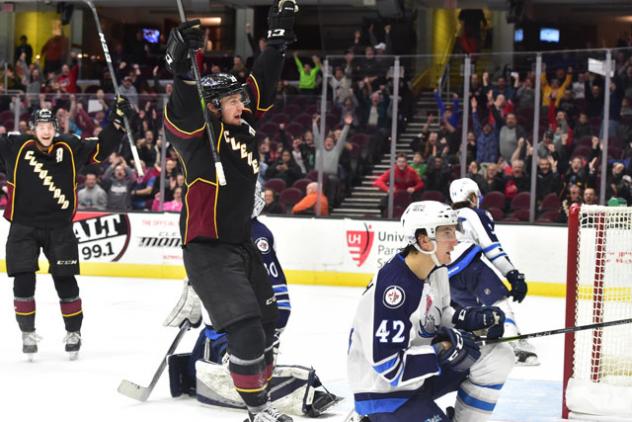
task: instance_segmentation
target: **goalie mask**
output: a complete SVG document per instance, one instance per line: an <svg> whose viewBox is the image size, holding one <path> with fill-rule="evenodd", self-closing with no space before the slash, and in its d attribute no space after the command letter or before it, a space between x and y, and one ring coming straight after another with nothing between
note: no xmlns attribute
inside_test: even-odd
<svg viewBox="0 0 632 422"><path fill-rule="evenodd" d="M220 73L203 76L200 81L204 97L206 103L211 104L221 111L221 99L228 96L239 94L240 96L239 100L245 105L249 105L250 101L245 84L241 84L236 77L230 74Z"/></svg>
<svg viewBox="0 0 632 422"><path fill-rule="evenodd" d="M450 185L450 197L453 204L461 202L468 202L477 208L478 208L481 202L481 194L478 185L472 179L466 178L461 178L453 181ZM473 202L471 197L473 194L476 198Z"/></svg>
<svg viewBox="0 0 632 422"><path fill-rule="evenodd" d="M431 256L435 265L439 266L441 265L435 253L437 248L436 241L437 228L443 226L456 226L459 231L457 213L449 206L437 201L418 201L410 204L403 213L401 219L404 237L408 245L413 245L418 252ZM433 251L424 251L419 245L417 239L418 230L423 230L433 243Z"/></svg>

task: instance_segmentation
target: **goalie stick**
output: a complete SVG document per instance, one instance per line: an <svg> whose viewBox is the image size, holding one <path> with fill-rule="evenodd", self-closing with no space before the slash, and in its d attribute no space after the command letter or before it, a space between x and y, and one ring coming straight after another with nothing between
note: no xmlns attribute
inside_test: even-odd
<svg viewBox="0 0 632 422"><path fill-rule="evenodd" d="M216 138L208 115L208 111L201 84L201 75L195 59L195 52L190 49L189 54L191 60L193 73L195 80L197 90L201 105L205 123L207 135L209 139L211 156L215 165L215 169L218 181L221 186L225 186L227 184L222 164L217 153L215 143ZM177 0L177 3L180 19L182 23L186 22L186 17L183 6L182 0Z"/></svg>
<svg viewBox="0 0 632 422"><path fill-rule="evenodd" d="M172 355L186 332L190 328L190 324L188 320L185 320L180 327L179 331L161 362L152 379L148 387L144 387L127 380L122 380L117 390L121 394L133 399L140 401L146 401L156 385L160 377L167 365L167 360L170 355Z"/></svg>
<svg viewBox="0 0 632 422"><path fill-rule="evenodd" d="M533 338L574 332L592 329L596 329L611 326L626 324L632 323L632 318L628 319L624 319L599 323L585 325L572 327L568 327L552 330L538 332L532 333L509 337L504 337L492 339L487 339L484 337L477 337L477 343L481 346L492 344L501 343Z"/></svg>

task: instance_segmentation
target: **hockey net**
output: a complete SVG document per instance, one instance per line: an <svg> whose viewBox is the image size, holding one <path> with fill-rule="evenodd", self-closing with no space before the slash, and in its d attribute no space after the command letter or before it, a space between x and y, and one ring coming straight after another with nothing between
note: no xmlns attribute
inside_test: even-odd
<svg viewBox="0 0 632 422"><path fill-rule="evenodd" d="M569 216L567 278L566 326L576 326L632 318L632 208L624 207L581 206L573 208ZM565 341L563 417L597 420L632 420L632 325L626 324L610 327L567 334Z"/></svg>

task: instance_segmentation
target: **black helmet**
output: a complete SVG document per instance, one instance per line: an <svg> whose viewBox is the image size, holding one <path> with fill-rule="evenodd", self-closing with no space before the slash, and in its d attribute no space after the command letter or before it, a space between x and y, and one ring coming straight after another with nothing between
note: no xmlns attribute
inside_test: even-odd
<svg viewBox="0 0 632 422"><path fill-rule="evenodd" d="M50 109L40 109L32 113L30 123L32 129L34 129L38 122L48 122L52 123L57 130L57 120L55 116Z"/></svg>
<svg viewBox="0 0 632 422"><path fill-rule="evenodd" d="M204 98L207 103L213 104L216 108L220 109L221 104L220 103L221 98L231 95L237 94L241 94L241 99L245 106L249 103L249 98L245 88L245 84L241 84L236 77L230 74L222 73L204 75L200 81L203 90Z"/></svg>

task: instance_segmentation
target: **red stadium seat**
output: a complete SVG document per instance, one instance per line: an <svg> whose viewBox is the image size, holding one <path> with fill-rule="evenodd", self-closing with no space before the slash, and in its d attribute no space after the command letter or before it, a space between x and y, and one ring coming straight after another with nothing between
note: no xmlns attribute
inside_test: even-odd
<svg viewBox="0 0 632 422"><path fill-rule="evenodd" d="M506 206L506 198L503 192L495 191L491 191L486 194L483 199L482 203L482 207L489 210L489 208L493 207L502 210L504 210Z"/></svg>
<svg viewBox="0 0 632 422"><path fill-rule="evenodd" d="M283 190L280 195L279 200L286 208L286 209L290 210L295 204L301 200L304 195L299 189L292 187Z"/></svg>
<svg viewBox="0 0 632 422"><path fill-rule="evenodd" d="M266 189L271 189L277 193L277 194L282 192L286 187L286 183L283 179L277 178L273 178L268 180L267 180L264 185L265 190Z"/></svg>
<svg viewBox="0 0 632 422"><path fill-rule="evenodd" d="M544 197L542 202L540 206L541 211L544 211L559 210L561 203L556 193L550 193Z"/></svg>
<svg viewBox="0 0 632 422"><path fill-rule="evenodd" d="M505 218L504 213L501 208L493 207L488 207L487 210L492 216L495 222L496 221L501 221Z"/></svg>
<svg viewBox="0 0 632 422"><path fill-rule="evenodd" d="M305 194L307 185L313 182L313 180L307 178L303 178L298 180L293 183L292 187L298 189L304 194Z"/></svg>
<svg viewBox="0 0 632 422"><path fill-rule="evenodd" d="M529 210L530 206L530 192L519 192L511 201L510 207L512 211L520 210L524 209Z"/></svg>

